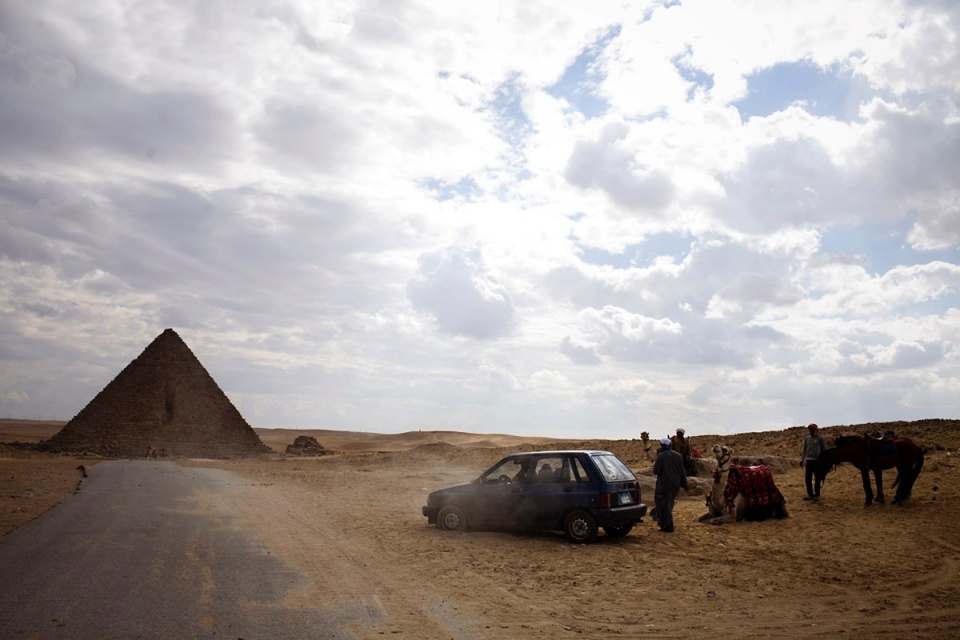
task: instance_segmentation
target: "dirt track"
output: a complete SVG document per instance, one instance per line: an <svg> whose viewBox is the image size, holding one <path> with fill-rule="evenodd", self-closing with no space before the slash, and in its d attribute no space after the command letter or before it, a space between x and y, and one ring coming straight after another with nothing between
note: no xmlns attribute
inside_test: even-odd
<svg viewBox="0 0 960 640"><path fill-rule="evenodd" d="M247 526L257 531L270 551L312 578L311 586L288 594L290 605L320 597L359 598L388 617L379 625L354 628L357 637L474 638L529 637L705 637L720 633L748 637L954 638L960 636L960 470L955 466L960 436L955 422L940 430L927 426L920 435L946 450L931 449L911 501L904 506L880 505L864 510L858 472L843 467L830 477L819 505L802 501L802 473L797 466L776 477L792 515L786 520L715 527L694 522L705 511L701 497L684 498L677 506L677 533L661 534L647 521L625 539L573 546L557 534L468 533L454 536L427 525L420 513L427 491L472 478L504 452L439 446L386 454L345 455L315 459L209 463L238 473L250 480L233 497ZM799 456L799 438L792 431L731 437L727 444L763 447L741 453ZM642 464L638 441L616 441L608 446L640 471Z"/></svg>

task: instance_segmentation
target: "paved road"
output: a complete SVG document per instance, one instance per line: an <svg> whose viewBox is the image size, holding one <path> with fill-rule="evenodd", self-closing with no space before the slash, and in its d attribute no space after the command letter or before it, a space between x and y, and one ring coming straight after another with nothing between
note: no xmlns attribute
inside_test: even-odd
<svg viewBox="0 0 960 640"><path fill-rule="evenodd" d="M182 467L169 461L108 461L92 467L79 492L39 518L0 538L0 638L133 639L215 638L255 639L350 638L346 625L352 622L371 622L375 614L362 604L331 607L284 603L286 593L304 587L308 578L275 558L257 537L234 526L228 513L199 509L191 497L201 493L208 498L245 481L224 470Z"/></svg>

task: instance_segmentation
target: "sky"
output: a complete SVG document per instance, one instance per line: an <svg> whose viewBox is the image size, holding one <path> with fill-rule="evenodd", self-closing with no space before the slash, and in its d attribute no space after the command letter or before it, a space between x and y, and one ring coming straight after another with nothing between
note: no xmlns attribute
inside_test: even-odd
<svg viewBox="0 0 960 640"><path fill-rule="evenodd" d="M433 1L395 0L0 0L0 418L69 420L167 327L177 331L252 426L396 433L422 429L557 437L616 439L667 435L680 426L693 436L884 421L960 417L960 3L950 0Z"/></svg>

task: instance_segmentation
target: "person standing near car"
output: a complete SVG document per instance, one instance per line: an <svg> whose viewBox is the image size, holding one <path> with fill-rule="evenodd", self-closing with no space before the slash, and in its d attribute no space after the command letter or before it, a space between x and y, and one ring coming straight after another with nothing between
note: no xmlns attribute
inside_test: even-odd
<svg viewBox="0 0 960 640"><path fill-rule="evenodd" d="M681 488L687 490L688 486L683 457L671 448L671 438L665 437L660 440L661 447L658 453L653 469L657 479L655 490L655 514L650 514L658 522L661 532L674 532L674 525L672 513L677 496Z"/></svg>

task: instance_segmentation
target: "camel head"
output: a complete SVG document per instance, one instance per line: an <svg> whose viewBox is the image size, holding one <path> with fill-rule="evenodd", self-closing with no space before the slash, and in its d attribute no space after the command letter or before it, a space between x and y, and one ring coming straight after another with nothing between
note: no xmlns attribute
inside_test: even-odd
<svg viewBox="0 0 960 640"><path fill-rule="evenodd" d="M648 432L644 431L640 433L640 436L642 441L645 443L649 441L649 436Z"/></svg>
<svg viewBox="0 0 960 640"><path fill-rule="evenodd" d="M730 462L732 455L731 449L722 445L717 444L713 446L713 453L718 463L718 469L722 469Z"/></svg>

